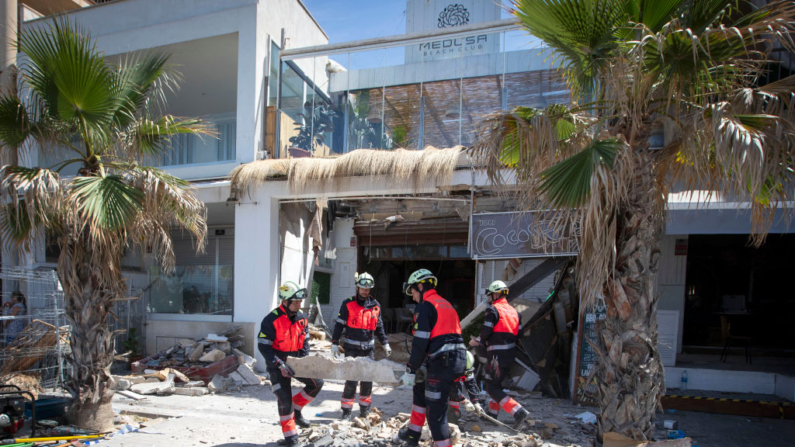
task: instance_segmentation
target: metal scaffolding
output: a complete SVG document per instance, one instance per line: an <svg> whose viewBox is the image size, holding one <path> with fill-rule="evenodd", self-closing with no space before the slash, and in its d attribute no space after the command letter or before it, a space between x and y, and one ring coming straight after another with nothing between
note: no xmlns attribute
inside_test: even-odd
<svg viewBox="0 0 795 447"><path fill-rule="evenodd" d="M63 385L65 364L64 357L70 353L69 338L69 327L65 318L63 292L55 270L49 269L0 268L0 281L2 281L2 302L17 303L11 298L16 292L22 293L25 298L25 311L10 316L12 307L3 307L3 313L0 319L3 336L0 342L0 379L6 381L12 376L20 374L35 377L43 387L56 388ZM22 322L22 331L17 334L12 333L13 322Z"/></svg>

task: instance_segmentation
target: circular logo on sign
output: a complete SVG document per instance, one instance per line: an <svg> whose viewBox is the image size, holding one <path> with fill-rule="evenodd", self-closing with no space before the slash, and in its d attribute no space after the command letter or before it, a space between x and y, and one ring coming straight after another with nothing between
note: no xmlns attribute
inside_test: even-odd
<svg viewBox="0 0 795 447"><path fill-rule="evenodd" d="M440 14L438 20L438 27L441 28L465 25L469 23L469 12L462 4L450 4Z"/></svg>

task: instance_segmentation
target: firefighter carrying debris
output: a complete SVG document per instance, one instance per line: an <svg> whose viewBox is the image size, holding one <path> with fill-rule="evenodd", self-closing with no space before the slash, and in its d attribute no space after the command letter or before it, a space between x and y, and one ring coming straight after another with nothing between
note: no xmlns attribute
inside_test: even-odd
<svg viewBox="0 0 795 447"><path fill-rule="evenodd" d="M391 352L382 322L380 304L369 294L374 286L374 279L368 272L360 275L356 273L354 277L357 292L355 296L344 301L341 306L337 317L332 339L331 353L336 357L340 355L339 340L343 332L345 332L344 353L345 357L366 357L373 358L375 345L374 335L378 337L386 352L387 358ZM342 415L341 419L350 420L358 381L346 381L341 399ZM372 382L361 381L359 392L359 405L361 418L365 416L370 412L371 400Z"/></svg>
<svg viewBox="0 0 795 447"><path fill-rule="evenodd" d="M413 406L408 426L398 433L398 438L410 446L418 446L423 425L427 419L435 447L451 446L447 417L448 399L455 382L463 379L466 362L466 353L457 312L451 304L436 293L437 278L428 270L421 269L414 272L409 278L405 293L412 296L417 305L415 310L412 349L406 372L401 379L406 386L413 386ZM415 378L424 363L427 369L424 380L419 377L415 384Z"/></svg>
<svg viewBox="0 0 795 447"><path fill-rule="evenodd" d="M485 377L486 381L485 388L491 399L487 410L489 415L496 419L501 408L514 417L514 426L518 429L530 414L514 399L506 395L501 386L502 381L508 374L510 368L514 362L516 345L521 325L521 317L518 313L506 300L509 290L504 281L493 281L486 290L491 305L485 310L484 321L479 338L470 340L470 346L484 345L487 352L487 359Z"/></svg>
<svg viewBox="0 0 795 447"><path fill-rule="evenodd" d="M323 385L323 379L295 378L306 385L295 397L291 393L291 380L295 373L286 363L287 356L306 357L309 351L308 320L300 310L302 301L307 295L307 290L288 280L278 289L282 304L263 319L258 337L258 348L265 360L273 392L277 397L280 422L287 447L299 446L297 425L306 428L311 424L301 415L301 410L318 395Z"/></svg>

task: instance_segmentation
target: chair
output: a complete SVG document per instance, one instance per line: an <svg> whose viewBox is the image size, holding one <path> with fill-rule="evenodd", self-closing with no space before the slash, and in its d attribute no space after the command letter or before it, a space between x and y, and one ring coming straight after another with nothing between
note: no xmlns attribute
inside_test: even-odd
<svg viewBox="0 0 795 447"><path fill-rule="evenodd" d="M728 355L728 350L731 345L732 341L745 342L745 350L746 362L750 364L752 363L752 358L750 352L751 336L739 336L731 334L731 321L727 315L720 315L721 323L721 330L722 336L725 341L724 349L723 349L721 357L721 362L725 362Z"/></svg>

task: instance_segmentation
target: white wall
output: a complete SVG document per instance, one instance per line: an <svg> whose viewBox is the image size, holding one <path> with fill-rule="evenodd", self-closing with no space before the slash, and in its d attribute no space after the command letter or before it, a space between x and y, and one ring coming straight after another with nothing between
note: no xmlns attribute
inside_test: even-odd
<svg viewBox="0 0 795 447"><path fill-rule="evenodd" d="M670 310L679 312L679 327L677 341L677 353L682 353L682 338L684 321L685 301L686 262L687 255L675 255L675 247L677 238L687 240L687 235L664 235L660 244L661 255L658 264L657 284L653 291L659 294L658 310Z"/></svg>
<svg viewBox="0 0 795 447"><path fill-rule="evenodd" d="M351 247L350 240L354 237L353 228L354 223L353 219L336 219L334 225L334 242L336 249L336 259L334 263L334 271L331 278L331 293L330 306L323 306L324 318L330 330L333 330L335 320L340 307L344 300L351 297L356 293L353 276L357 267L357 247Z"/></svg>

